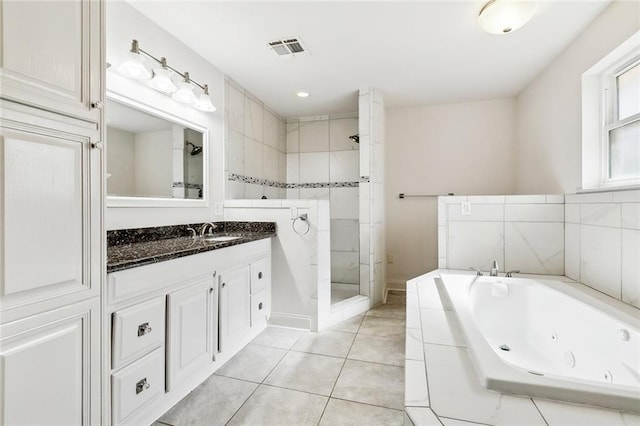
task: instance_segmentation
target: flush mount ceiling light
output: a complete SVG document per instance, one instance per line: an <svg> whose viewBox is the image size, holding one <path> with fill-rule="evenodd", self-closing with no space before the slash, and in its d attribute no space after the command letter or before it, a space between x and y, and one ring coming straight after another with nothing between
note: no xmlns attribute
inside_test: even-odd
<svg viewBox="0 0 640 426"><path fill-rule="evenodd" d="M201 84L191 79L188 72L183 73L168 65L165 57L159 59L140 48L137 40L133 40L128 58L117 68L118 72L126 77L140 80L152 78L148 83L148 86L166 95L170 95L175 101L193 106L197 110L205 112L213 112L217 110L210 100L208 84ZM161 66L153 68L153 74L147 69L144 63L144 58L149 58ZM183 79L176 85L173 80L173 74L178 76ZM193 87L201 89L202 93L197 98Z"/></svg>
<svg viewBox="0 0 640 426"><path fill-rule="evenodd" d="M310 96L311 95L307 92L303 91L298 91L295 95L301 98L306 98Z"/></svg>
<svg viewBox="0 0 640 426"><path fill-rule="evenodd" d="M479 14L478 19L480 26L487 32L493 34L506 34L515 31L525 25L533 16L538 6L537 2L533 1L505 0L491 0L483 6Z"/></svg>

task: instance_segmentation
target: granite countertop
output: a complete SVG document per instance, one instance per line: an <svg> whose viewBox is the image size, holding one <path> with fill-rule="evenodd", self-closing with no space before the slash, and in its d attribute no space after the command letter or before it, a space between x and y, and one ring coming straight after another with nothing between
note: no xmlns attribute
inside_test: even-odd
<svg viewBox="0 0 640 426"><path fill-rule="evenodd" d="M210 236L236 236L241 238L228 241L209 241L202 239L194 239L186 228L199 229L202 224L190 224L165 227L145 228L112 231L108 231L107 266L107 273L114 272L155 263L204 252L246 243L276 236L276 227L274 222L215 222L214 231Z"/></svg>

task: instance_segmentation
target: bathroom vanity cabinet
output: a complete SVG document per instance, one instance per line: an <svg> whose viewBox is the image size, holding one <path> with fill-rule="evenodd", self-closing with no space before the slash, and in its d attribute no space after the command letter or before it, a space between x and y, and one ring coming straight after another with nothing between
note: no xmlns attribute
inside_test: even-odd
<svg viewBox="0 0 640 426"><path fill-rule="evenodd" d="M259 240L152 264L119 271L108 274L108 300L104 320L105 332L112 337L106 350L110 357L111 424L151 424L216 370L265 328L270 311L271 273L271 239L267 238Z"/></svg>
<svg viewBox="0 0 640 426"><path fill-rule="evenodd" d="M0 166L2 173L0 185L0 227L2 260L0 267L0 416L0 424L101 424L100 292L103 275L103 156L101 148L104 68L104 5L102 1L71 0L64 2L40 2L6 1L1 3L0 30L2 58L0 65Z"/></svg>

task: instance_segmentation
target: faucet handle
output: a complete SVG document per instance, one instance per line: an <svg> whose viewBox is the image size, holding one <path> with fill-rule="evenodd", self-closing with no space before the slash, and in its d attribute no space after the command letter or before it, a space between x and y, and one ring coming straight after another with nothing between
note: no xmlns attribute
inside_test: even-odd
<svg viewBox="0 0 640 426"><path fill-rule="evenodd" d="M476 271L476 275L479 276L483 276L483 272L479 269L474 267L470 267L469 270L471 270Z"/></svg>
<svg viewBox="0 0 640 426"><path fill-rule="evenodd" d="M512 274L515 273L519 273L522 271L518 270L512 270L507 272L506 271L505 277L512 277Z"/></svg>
<svg viewBox="0 0 640 426"><path fill-rule="evenodd" d="M190 231L192 234L192 238L196 239L197 234L196 230L191 227L187 227L187 231Z"/></svg>

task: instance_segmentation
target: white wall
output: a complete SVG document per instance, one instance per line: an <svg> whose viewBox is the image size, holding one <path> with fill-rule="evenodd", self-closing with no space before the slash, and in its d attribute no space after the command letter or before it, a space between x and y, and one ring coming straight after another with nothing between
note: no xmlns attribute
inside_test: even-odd
<svg viewBox="0 0 640 426"><path fill-rule="evenodd" d="M437 268L437 198L398 198L398 193L417 194L445 194L450 192L467 195L480 194L512 194L515 189L515 159L516 101L512 98L487 101L392 109L387 110L387 142L385 146L386 176L386 220L387 252L393 259L393 263L387 264L387 282L402 282Z"/></svg>
<svg viewBox="0 0 640 426"><path fill-rule="evenodd" d="M210 154L208 161L210 173L207 189L208 206L183 208L120 208L108 207L106 215L106 229L112 229L166 225L218 220L222 220L222 216L215 217L214 208L216 202L222 202L224 198L224 156L223 133L224 97L224 75L218 69L125 2L117 1L106 2L106 52L107 60L112 66L107 72L107 89L193 123L209 129ZM114 70L122 61L130 48L132 39L137 39L143 49L158 57L165 56L171 66L189 71L192 78L199 82L208 84L213 103L219 111L213 113L200 112L190 107L177 103L167 96L153 90L143 84L120 76ZM109 143L107 139L107 151Z"/></svg>
<svg viewBox="0 0 640 426"><path fill-rule="evenodd" d="M583 73L640 28L640 3L636 1L615 1L601 14L519 95L517 103L518 118L517 137L517 193L524 194L547 193L572 193L581 187L581 77Z"/></svg>
<svg viewBox="0 0 640 426"><path fill-rule="evenodd" d="M109 141L109 148L107 152L107 162L108 166L107 171L111 176L107 180L107 193L114 195L135 195L135 181L134 174L135 152L135 134L112 127L107 127L107 138Z"/></svg>

